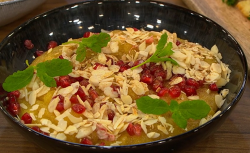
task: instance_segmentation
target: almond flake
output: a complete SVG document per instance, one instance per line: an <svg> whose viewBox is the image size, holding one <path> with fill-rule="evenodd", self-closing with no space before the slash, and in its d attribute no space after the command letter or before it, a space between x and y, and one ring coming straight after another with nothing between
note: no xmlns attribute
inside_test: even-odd
<svg viewBox="0 0 250 153"><path fill-rule="evenodd" d="M34 113L29 113L32 119L32 120L36 121L36 117L35 117Z"/></svg>
<svg viewBox="0 0 250 153"><path fill-rule="evenodd" d="M160 136L160 134L155 132L149 132L151 133L147 133L147 136L150 138L156 138Z"/></svg>
<svg viewBox="0 0 250 153"><path fill-rule="evenodd" d="M25 109L29 108L23 103L20 103L20 107L24 109Z"/></svg>
<svg viewBox="0 0 250 153"><path fill-rule="evenodd" d="M59 97L55 97L57 98L53 98L50 102L48 106L48 111L51 113L56 109L57 105L59 102L60 101Z"/></svg>
<svg viewBox="0 0 250 153"><path fill-rule="evenodd" d="M164 133L164 134L168 135L169 133L166 128L167 127L165 127L161 125L157 125L157 129Z"/></svg>
<svg viewBox="0 0 250 153"><path fill-rule="evenodd" d="M76 133L78 133L78 129L74 126L70 125L71 126L68 126L66 130L63 132L66 134L72 135Z"/></svg>
<svg viewBox="0 0 250 153"><path fill-rule="evenodd" d="M33 105L31 109L30 110L30 111L34 111L38 109L39 105L38 104L34 104L36 105Z"/></svg>
<svg viewBox="0 0 250 153"><path fill-rule="evenodd" d="M39 111L38 116L38 118L42 118L45 112L45 108L41 108Z"/></svg>
<svg viewBox="0 0 250 153"><path fill-rule="evenodd" d="M58 133L55 138L61 140L65 141L67 138L64 133Z"/></svg>

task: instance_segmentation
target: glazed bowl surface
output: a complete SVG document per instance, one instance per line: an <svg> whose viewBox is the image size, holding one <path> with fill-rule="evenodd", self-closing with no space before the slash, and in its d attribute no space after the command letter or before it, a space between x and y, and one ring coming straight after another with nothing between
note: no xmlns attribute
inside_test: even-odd
<svg viewBox="0 0 250 153"><path fill-rule="evenodd" d="M2 84L7 76L15 72L26 68L26 59L30 64L34 59L34 52L37 50L46 50L46 43L52 40L56 41L60 44L67 41L70 38L81 38L86 31L99 32L103 29L106 30L113 30L118 29L123 30L127 27L133 27L140 29L159 31L165 29L171 32L175 32L179 38L198 43L207 48L211 48L215 43L223 57L222 61L227 64L232 71L230 81L225 87L230 90L225 102L221 109L221 113L210 121L194 129L183 134L153 142L143 144L124 146L90 146L58 140L38 133L30 129L11 116L6 110L0 102L1 111L12 126L25 137L39 146L50 152L139 152L162 152L179 150L192 145L210 135L218 129L235 107L240 100L245 88L247 77L247 62L244 53L234 37L218 24L202 15L181 7L166 3L150 1L126 1L118 0L104 1L87 1L64 6L42 14L24 23L18 27L3 40L0 44L0 68L1 72L0 77L0 83ZM35 47L31 50L26 49L22 43L27 39L32 40Z"/></svg>

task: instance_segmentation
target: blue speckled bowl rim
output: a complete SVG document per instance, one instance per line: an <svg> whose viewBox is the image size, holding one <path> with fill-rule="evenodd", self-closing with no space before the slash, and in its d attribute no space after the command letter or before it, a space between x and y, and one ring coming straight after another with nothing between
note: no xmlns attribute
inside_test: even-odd
<svg viewBox="0 0 250 153"><path fill-rule="evenodd" d="M39 136L46 137L49 139L53 139L57 141L66 145L71 145L79 147L87 147L95 149L110 149L127 148L131 148L147 146L164 143L191 133L193 133L201 129L211 123L216 121L232 108L232 106L237 104L244 92L248 76L248 67L246 58L244 53L238 42L235 39L229 32L214 21L198 13L182 7L171 4L166 2L150 1L150 3L163 4L164 6L168 6L176 9L193 15L202 18L207 22L211 22L219 28L224 30L224 32L228 34L237 45L237 51L241 53L242 55L241 59L242 59L243 66L245 69L244 79L241 86L240 90L230 104L219 114L211 120L200 126L191 130L176 136L171 137L164 139L159 140L146 143L132 145L114 146L105 146L85 145L83 144L70 142L57 139L39 133L29 128L10 115L4 108L0 107L7 116L9 117L20 126L35 134ZM87 1L70 4L60 7L54 9L41 14L27 21L19 26L15 29L8 35L6 36L0 44L0 49L1 49L3 45L7 42L9 38L11 38L13 34L32 22L34 22L38 19L48 15L54 12L71 7L75 5L79 5L87 3L89 3L95 0L89 0ZM122 0L111 0L114 1L124 1ZM107 0L103 0L101 1L105 1ZM22 1L24 0L19 0Z"/></svg>

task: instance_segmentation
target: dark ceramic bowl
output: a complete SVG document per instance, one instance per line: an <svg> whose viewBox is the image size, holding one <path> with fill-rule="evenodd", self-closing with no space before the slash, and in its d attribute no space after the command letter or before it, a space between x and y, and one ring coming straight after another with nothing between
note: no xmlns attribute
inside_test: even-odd
<svg viewBox="0 0 250 153"><path fill-rule="evenodd" d="M247 76L247 64L245 56L241 48L233 36L220 26L211 20L201 15L186 9L166 3L142 1L127 1L122 0L118 1L95 1L85 2L69 5L47 12L32 19L18 27L1 42L0 47L0 57L1 61L0 66L1 71L0 80L1 84L7 76L18 70L26 69L25 59L29 59L29 63L34 60L33 53L37 50L46 50L46 43L53 39L59 43L65 42L70 38L78 38L83 36L84 32L88 31L95 32L100 32L101 29L109 30L120 29L122 30L128 27L144 28L146 30L154 30L159 31L163 29L167 29L171 32L176 32L180 38L198 43L210 49L216 43L223 57L223 62L227 63L232 71L231 80L226 86L230 91L225 103L222 107L219 115L205 124L192 130L177 136L161 140L143 144L124 146L105 147L97 146L90 146L57 140L40 134L28 128L19 122L9 114L1 104L1 111L12 126L25 137L39 146L50 152L103 152L152 152L160 152L173 151L187 146L191 146L196 142L212 134L224 121L236 106L242 95L245 87ZM27 39L31 39L35 46L32 51L26 49L22 43Z"/></svg>

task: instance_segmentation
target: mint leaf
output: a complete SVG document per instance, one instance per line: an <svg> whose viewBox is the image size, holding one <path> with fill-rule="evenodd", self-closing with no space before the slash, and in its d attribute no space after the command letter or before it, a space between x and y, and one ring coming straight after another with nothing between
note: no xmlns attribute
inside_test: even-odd
<svg viewBox="0 0 250 153"><path fill-rule="evenodd" d="M162 50L163 51L158 54L159 57L169 56L173 54L174 52L170 49L172 49L172 42L169 42L166 47Z"/></svg>
<svg viewBox="0 0 250 153"><path fill-rule="evenodd" d="M169 56L173 54L174 52L170 49L172 49L172 44L173 43L169 42L166 47L167 39L168 37L166 33L164 33L163 35L162 33L160 40L159 39L158 43L156 47L156 50L154 54L144 62L138 65L131 68L133 70L147 63L153 62L155 63L160 62L169 61L174 64L177 65L179 64L174 60L166 56Z"/></svg>
<svg viewBox="0 0 250 153"><path fill-rule="evenodd" d="M48 87L56 87L57 85L55 79L47 74L46 72L41 71L37 71L37 75L42 82Z"/></svg>
<svg viewBox="0 0 250 153"><path fill-rule="evenodd" d="M142 111L143 113L159 115L166 113L168 110L169 112L169 106L166 101L159 99L154 99L148 96L144 96L136 100L136 102L138 109Z"/></svg>
<svg viewBox="0 0 250 153"><path fill-rule="evenodd" d="M167 40L168 36L167 33L163 33L165 34L162 34L160 40L159 39L158 43L156 47L156 51L155 54L159 54L160 53L162 49L164 49L166 42L167 44Z"/></svg>
<svg viewBox="0 0 250 153"><path fill-rule="evenodd" d="M14 91L22 88L29 84L30 80L31 81L34 74L34 67L31 66L26 69L22 71L18 71L14 73L8 77L7 77L2 86L3 86L3 89L8 92Z"/></svg>
<svg viewBox="0 0 250 153"><path fill-rule="evenodd" d="M170 110L171 112L175 112L179 110L179 105L177 101L173 100L171 100L170 106Z"/></svg>
<svg viewBox="0 0 250 153"><path fill-rule="evenodd" d="M59 59L55 59L47 61L37 64L37 75L44 84L49 87L56 87L56 82L53 77L58 76L63 76L68 74L72 72L72 67L71 62L65 59L61 59L57 58Z"/></svg>
<svg viewBox="0 0 250 153"><path fill-rule="evenodd" d="M163 100L159 99L154 99L148 96L144 96L136 100L136 102L138 109L142 111L143 113L150 114L160 115L170 111L172 112L172 118L177 125L182 128L186 128L187 124L187 120L191 118L194 119L201 119L207 116L211 109L210 107L205 101L201 100L193 100L181 102L180 104L175 100L171 100L171 102L169 106L168 103Z"/></svg>
<svg viewBox="0 0 250 153"><path fill-rule="evenodd" d="M211 109L210 107L205 101L201 100L194 100L190 101L185 101L179 104L179 111L181 112L182 116L186 118L187 119L191 118L194 119L200 119L206 117L208 113L209 113Z"/></svg>
<svg viewBox="0 0 250 153"><path fill-rule="evenodd" d="M184 117L183 116L179 111L175 111L172 115L172 118L175 123L180 127L184 129L186 128L187 124L187 119Z"/></svg>
<svg viewBox="0 0 250 153"><path fill-rule="evenodd" d="M38 73L39 71L47 73L49 77L50 76L52 77L59 76L63 76L68 74L72 72L72 70L73 66L71 65L70 61L69 61L65 59L61 59L57 58L58 59L54 59L37 64L37 69Z"/></svg>
<svg viewBox="0 0 250 153"><path fill-rule="evenodd" d="M78 46L76 53L77 54L76 59L78 61L83 61L85 59L86 55L86 46L85 48L83 44L79 44L79 48Z"/></svg>
<svg viewBox="0 0 250 153"><path fill-rule="evenodd" d="M81 43L82 43L86 46L91 49L95 52L99 53L101 52L101 48L107 46L107 45L110 40L111 39L109 34L105 33L99 33L101 34L93 35L92 36L87 38L83 38Z"/></svg>
<svg viewBox="0 0 250 153"><path fill-rule="evenodd" d="M105 33L98 33L100 34L95 34L87 38L83 38L82 41L70 41L62 44L64 45L72 43L76 43L80 45L78 46L76 54L77 54L76 59L77 61L81 62L85 59L86 55L86 49L89 48L93 51L99 53L101 52L101 48L107 46L107 45L110 40L111 39L109 34Z"/></svg>

